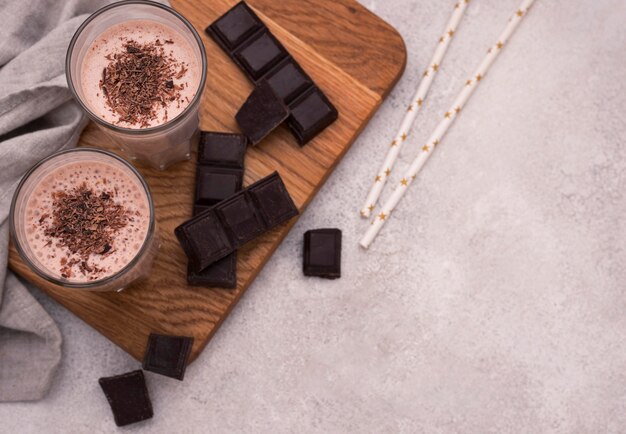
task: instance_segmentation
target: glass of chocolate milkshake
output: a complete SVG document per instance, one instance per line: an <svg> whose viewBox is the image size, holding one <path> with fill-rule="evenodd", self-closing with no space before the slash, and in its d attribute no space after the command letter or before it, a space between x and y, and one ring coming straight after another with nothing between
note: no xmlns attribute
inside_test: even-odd
<svg viewBox="0 0 626 434"><path fill-rule="evenodd" d="M22 179L13 198L10 214L10 230L13 241L24 262L41 277L59 286L99 291L120 290L148 273L158 249L153 202L147 183L131 164L112 153L98 149L78 148L57 153L36 164Z"/></svg>
<svg viewBox="0 0 626 434"><path fill-rule="evenodd" d="M75 98L88 114L114 141L129 158L139 160L159 169L164 169L174 163L189 158L191 145L198 137L199 105L206 78L207 60L201 39L190 23L173 9L152 1L130 0L111 4L92 14L80 27L72 38L66 57L66 73L69 87Z"/></svg>

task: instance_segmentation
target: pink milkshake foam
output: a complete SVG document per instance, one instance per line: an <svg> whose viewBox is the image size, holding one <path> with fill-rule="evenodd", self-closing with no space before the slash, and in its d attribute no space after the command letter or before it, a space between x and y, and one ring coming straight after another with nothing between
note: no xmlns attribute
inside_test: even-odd
<svg viewBox="0 0 626 434"><path fill-rule="evenodd" d="M185 110L197 93L202 73L202 67L190 43L185 37L169 26L152 20L130 20L112 26L97 37L90 46L84 58L80 72L80 81L83 93L83 100L90 110L107 122L122 127L135 129L158 126L173 119ZM185 70L181 77L174 77L173 81L181 96L173 101L166 101L166 107L160 106L156 109L156 118L148 121L147 126L140 123L131 123L120 120L120 116L107 102L107 97L100 86L103 75L103 71L110 63L115 54L126 53L128 41L133 41L139 44L156 44L164 49L165 55L175 59L177 70Z"/></svg>
<svg viewBox="0 0 626 434"><path fill-rule="evenodd" d="M56 168L45 174L34 187L28 199L23 218L26 240L36 259L51 276L74 283L95 281L113 275L118 272L137 256L146 238L150 222L150 205L144 188L138 179L119 167L101 162L80 161L66 164ZM124 225L112 233L110 243L103 254L96 252L85 256L70 251L58 237L51 236L49 230L52 226L55 214L59 209L55 199L64 194L72 194L81 188L89 191L92 196L110 198L115 205L119 205L127 217Z"/></svg>

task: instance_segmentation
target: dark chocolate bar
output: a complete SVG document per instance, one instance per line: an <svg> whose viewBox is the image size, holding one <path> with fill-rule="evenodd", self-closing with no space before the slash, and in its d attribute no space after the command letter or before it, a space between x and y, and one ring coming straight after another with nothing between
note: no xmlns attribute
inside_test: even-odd
<svg viewBox="0 0 626 434"><path fill-rule="evenodd" d="M263 22L245 2L240 2L209 26L206 31L243 71L249 79L257 84L266 80L278 97L283 99L292 111L298 111L298 117L294 120L290 115L288 125L302 146L337 119L337 110L283 46L271 33ZM304 127L308 124L309 128Z"/></svg>
<svg viewBox="0 0 626 434"><path fill-rule="evenodd" d="M148 340L143 362L143 369L183 381L188 360L194 340L192 337L173 336L151 333Z"/></svg>
<svg viewBox="0 0 626 434"><path fill-rule="evenodd" d="M289 115L289 109L282 100L276 94L266 81L263 81L258 84L250 95L236 114L235 118L242 131L248 138L252 145L256 145L284 121Z"/></svg>
<svg viewBox="0 0 626 434"><path fill-rule="evenodd" d="M258 181L226 200L199 214L175 229L175 233L183 249L187 255L193 271L202 270L213 263L233 252L247 242L280 224L285 222L299 213L278 173L274 173Z"/></svg>
<svg viewBox="0 0 626 434"><path fill-rule="evenodd" d="M303 266L303 271L306 276L316 276L331 279L335 279L341 277L341 231L338 229L317 229L305 232L304 237Z"/></svg>
<svg viewBox="0 0 626 434"><path fill-rule="evenodd" d="M198 164L223 167L230 167L243 169L245 153L247 148L247 140L244 135L227 133L201 131L198 149Z"/></svg>
<svg viewBox="0 0 626 434"><path fill-rule="evenodd" d="M153 417L153 411L151 401L147 389L143 373L140 369L131 372L115 376L100 378L98 381L104 393L113 413L114 419L117 426L123 426L151 418Z"/></svg>
<svg viewBox="0 0 626 434"><path fill-rule="evenodd" d="M233 252L225 257L218 260L199 272L194 271L190 263L188 266L187 273L187 284L194 286L216 287L230 289L236 288L237 280L236 272L237 260L237 252Z"/></svg>

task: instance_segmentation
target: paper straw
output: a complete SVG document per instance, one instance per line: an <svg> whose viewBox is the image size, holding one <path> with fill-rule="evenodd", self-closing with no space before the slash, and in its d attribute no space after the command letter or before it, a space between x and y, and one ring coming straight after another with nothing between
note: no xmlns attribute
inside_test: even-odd
<svg viewBox="0 0 626 434"><path fill-rule="evenodd" d="M401 148L410 133L411 128L424 101L431 85L440 67L444 56L456 31L462 17L469 3L469 0L461 0L454 5L453 13L446 26L444 34L438 39L437 47L427 69L423 73L419 85L413 98L408 106L406 114L395 137L391 142L384 160L378 171L364 204L359 212L362 217L367 218L375 208L378 199L392 170Z"/></svg>
<svg viewBox="0 0 626 434"><path fill-rule="evenodd" d="M495 45L488 49L486 56L472 77L467 80L463 89L454 102L419 153L390 197L384 204L380 213L374 217L372 223L360 241L361 247L368 248L386 222L414 179L461 111L478 85L485 77L489 68L502 50L528 11L534 0L524 0L510 19L508 24Z"/></svg>

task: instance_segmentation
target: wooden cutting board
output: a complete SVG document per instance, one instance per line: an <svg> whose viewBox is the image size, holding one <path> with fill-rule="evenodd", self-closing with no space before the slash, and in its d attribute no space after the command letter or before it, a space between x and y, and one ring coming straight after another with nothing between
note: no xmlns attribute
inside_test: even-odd
<svg viewBox="0 0 626 434"><path fill-rule="evenodd" d="M404 70L406 59L404 41L394 29L353 0L249 0L250 4L278 38L329 97L339 111L338 121L301 149L286 128L280 127L258 146L248 150L245 162L245 186L278 169L299 209L303 210L338 163ZM238 284L235 290L188 287L185 279L186 259L173 234L173 229L190 217L195 166L195 155L191 161L178 164L164 172L138 166L153 191L159 232L162 245L150 277L119 293L97 293L59 288L39 278L25 266L12 245L8 262L13 270L33 283L137 359L142 360L148 335L152 332L195 337L190 361L196 358L293 225L296 219L248 244L239 252L237 270ZM233 63L204 32L204 28L235 4L236 0L172 0L172 6L189 19L203 37L208 57L208 76L200 113L202 130L238 131L234 115L253 87ZM91 123L81 136L80 145L116 150L103 133ZM300 261L294 261L294 267L301 267Z"/></svg>

